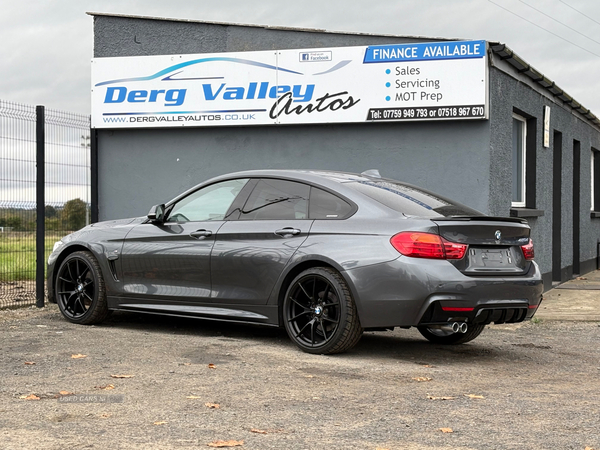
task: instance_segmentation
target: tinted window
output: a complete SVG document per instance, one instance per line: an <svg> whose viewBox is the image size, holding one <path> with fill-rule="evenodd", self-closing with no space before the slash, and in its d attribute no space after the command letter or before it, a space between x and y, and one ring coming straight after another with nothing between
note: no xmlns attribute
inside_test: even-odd
<svg viewBox="0 0 600 450"><path fill-rule="evenodd" d="M168 221L182 222L195 221L224 220L227 212L236 197L249 179L238 179L221 182L211 185L198 190L179 201L175 204L170 212Z"/></svg>
<svg viewBox="0 0 600 450"><path fill-rule="evenodd" d="M259 220L308 219L308 201L310 188L305 184L281 180L268 179L264 179L259 181L249 198L244 207L240 219L243 220Z"/></svg>
<svg viewBox="0 0 600 450"><path fill-rule="evenodd" d="M483 214L466 206L435 194L412 186L389 180L381 181L364 181L348 183L347 186L351 187L390 208L394 210L410 216L428 217L471 216L479 216Z"/></svg>
<svg viewBox="0 0 600 450"><path fill-rule="evenodd" d="M309 211L309 217L312 219L341 219L347 217L352 211L352 206L348 203L335 195L321 189L313 187L311 187Z"/></svg>

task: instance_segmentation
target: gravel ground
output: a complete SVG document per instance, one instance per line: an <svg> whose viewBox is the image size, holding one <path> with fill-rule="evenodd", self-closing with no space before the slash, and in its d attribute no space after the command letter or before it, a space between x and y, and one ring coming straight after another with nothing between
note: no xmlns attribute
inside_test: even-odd
<svg viewBox="0 0 600 450"><path fill-rule="evenodd" d="M0 449L173 449L204 448L217 441L237 441L242 449L582 449L600 449L600 324L591 322L543 322L488 327L478 339L462 346L446 347L428 343L414 329L380 333L366 333L357 347L346 355L316 356L299 352L282 330L190 320L116 313L102 326L77 326L63 320L55 304L40 310L35 308L0 311Z"/></svg>

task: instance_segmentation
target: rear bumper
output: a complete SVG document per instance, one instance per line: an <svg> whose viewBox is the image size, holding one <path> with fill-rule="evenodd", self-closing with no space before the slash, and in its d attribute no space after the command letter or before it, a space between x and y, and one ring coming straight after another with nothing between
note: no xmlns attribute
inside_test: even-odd
<svg viewBox="0 0 600 450"><path fill-rule="evenodd" d="M432 303L421 318L419 325L442 325L451 322L464 322L470 324L483 325L493 323L497 324L508 323L516 323L521 322L532 317L540 303L532 305L517 300L512 302L500 301L488 301L473 307L456 308L443 306L449 302L441 301L436 301Z"/></svg>
<svg viewBox="0 0 600 450"><path fill-rule="evenodd" d="M543 285L540 271L536 263L532 263L527 274L519 276L489 277L479 277L465 276L447 261L400 257L394 261L350 270L344 272L353 292L362 326L366 328L402 326L413 326L446 323L452 321L463 321L474 324L520 322L533 316L542 299Z"/></svg>

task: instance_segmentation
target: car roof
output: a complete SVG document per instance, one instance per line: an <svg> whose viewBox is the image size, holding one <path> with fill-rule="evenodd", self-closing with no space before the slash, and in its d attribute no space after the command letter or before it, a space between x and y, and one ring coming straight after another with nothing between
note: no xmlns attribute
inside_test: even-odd
<svg viewBox="0 0 600 450"><path fill-rule="evenodd" d="M269 169L262 170L251 170L232 173L224 175L219 178L268 177L285 178L301 180L309 182L312 181L318 183L329 181L336 183L343 183L357 181L370 181L381 180L381 178L374 177L362 174L338 171L314 170Z"/></svg>

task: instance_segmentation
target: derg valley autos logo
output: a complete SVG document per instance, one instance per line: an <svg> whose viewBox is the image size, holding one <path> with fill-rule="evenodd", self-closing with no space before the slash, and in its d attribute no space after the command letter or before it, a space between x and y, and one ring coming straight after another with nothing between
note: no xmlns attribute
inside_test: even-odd
<svg viewBox="0 0 600 450"><path fill-rule="evenodd" d="M96 83L96 87L106 86L103 103L108 105L115 104L136 104L151 103L169 108L181 106L185 103L189 90L185 88L159 89L134 89L126 87L126 83L158 80L163 81L200 81L200 92L205 102L216 102L221 105L225 102L261 100L273 99L274 101L269 111L269 117L275 119L283 114L287 115L342 110L350 108L358 103L361 99L354 99L347 91L325 94L315 98L316 84L275 85L268 81L249 82L245 85L230 85L226 82L206 82L216 78L222 80L226 77L187 77L177 78L184 68L197 64L216 61L224 61L261 67L265 69L281 71L298 75L305 75L299 72L254 61L224 57L215 57L195 60L171 66L150 76L112 80ZM268 109L238 109L234 107L226 110L184 111L188 113L265 112ZM170 111L146 112L105 113L105 115L178 114L180 111ZM347 63L335 67L328 72L344 67Z"/></svg>

